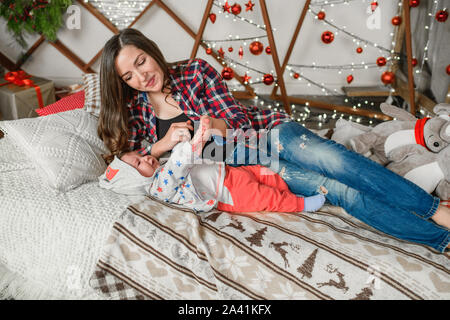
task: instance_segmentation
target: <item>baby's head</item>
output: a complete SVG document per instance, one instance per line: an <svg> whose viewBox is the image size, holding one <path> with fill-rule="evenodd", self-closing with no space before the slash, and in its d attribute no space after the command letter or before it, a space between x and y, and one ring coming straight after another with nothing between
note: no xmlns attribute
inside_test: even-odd
<svg viewBox="0 0 450 320"><path fill-rule="evenodd" d="M154 157L150 155L143 156L135 152L128 152L123 154L121 158L122 161L130 165L136 169L142 176L147 177L152 177L156 170L160 165L159 161Z"/></svg>
<svg viewBox="0 0 450 320"><path fill-rule="evenodd" d="M118 193L132 195L145 195L148 189L151 185L153 181L153 176L155 172L160 165L158 160L152 156L143 156L135 152L129 152L122 155L120 159L117 157L110 163L103 175L99 177L99 182L100 186Z"/></svg>

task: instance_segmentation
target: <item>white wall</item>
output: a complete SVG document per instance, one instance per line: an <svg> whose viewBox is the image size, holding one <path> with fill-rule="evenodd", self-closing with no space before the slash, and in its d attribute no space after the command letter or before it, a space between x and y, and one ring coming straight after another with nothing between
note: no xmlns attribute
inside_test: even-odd
<svg viewBox="0 0 450 320"><path fill-rule="evenodd" d="M357 46L352 39L340 32L330 45L323 44L320 38L323 31L328 30L335 32L333 28L314 18L308 13L290 59L289 63L310 65L314 62L318 65L356 64L374 62L381 55L388 56L388 54L370 46L365 47L363 54L357 54L355 50ZM397 13L398 8L397 1L379 1L380 19L380 29L370 30L365 24L369 16L367 10L372 0L350 0L349 5L342 4L324 7L328 19L333 19L333 23L339 26L346 26L346 30L387 48L391 48L393 27L390 21ZM194 40L158 6L154 5L135 26L159 44L168 61L182 60L190 56ZM30 59L23 65L23 69L28 73L54 80L57 85L80 83L82 71L73 64L50 44L44 43L38 48ZM102 47L113 33L105 27L93 16L81 7L81 29L68 30L65 26L58 32L58 38L84 61L88 62ZM304 4L305 0L266 0L272 25L275 30L276 44L280 62L283 61ZM239 20L233 21L232 14L227 18L219 12L220 8L214 5L212 11L218 15L214 25L209 20L204 35L204 39L226 39L230 34L234 36L238 35L242 38L263 35L265 31ZM165 0L166 4L183 19L192 30L197 31L201 21L207 0ZM228 57L243 63L249 62L250 67L265 72L275 71L271 56L264 53L256 57L248 51L248 41L242 61L238 56L238 49L242 42L231 42L234 50L230 55L227 49L230 43L218 44L217 49L222 45ZM327 88L338 89L347 84L346 78L349 73L345 71L341 74L334 70L301 70L304 75L318 83L324 83ZM0 51L15 62L22 50L6 30L6 21L0 19ZM380 75L386 68L356 70L352 72L355 79L351 85L356 86L380 85ZM293 80L286 71L284 77L289 95L310 94L324 94L319 88L307 86L305 81ZM246 0L237 1L243 8L241 15L259 24L264 24L258 0L252 0L255 4L254 11L245 12ZM221 71L222 67L200 47L198 57L204 58ZM257 93L270 93L273 87L262 84L258 84L254 86ZM26 38L30 45L37 40L37 36L30 36ZM237 65L236 70L241 75L245 74L245 69ZM260 75L251 71L249 74L254 81ZM260 38L265 47L268 43L268 38ZM99 71L99 62L93 64L93 69ZM231 87L238 83L233 80L228 82ZM312 7L318 12L321 7ZM228 1L232 5L236 1Z"/></svg>

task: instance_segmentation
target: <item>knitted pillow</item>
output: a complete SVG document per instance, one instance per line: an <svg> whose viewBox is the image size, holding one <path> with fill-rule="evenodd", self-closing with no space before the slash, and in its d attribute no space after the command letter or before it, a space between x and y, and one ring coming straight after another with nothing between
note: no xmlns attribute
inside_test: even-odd
<svg viewBox="0 0 450 320"><path fill-rule="evenodd" d="M94 73L86 73L82 75L83 81L83 85L85 93L84 110L98 117L100 112L100 85L99 76Z"/></svg>
<svg viewBox="0 0 450 320"><path fill-rule="evenodd" d="M45 107L41 109L35 109L36 113L40 116L45 116L56 113L63 112L80 108L83 108L84 104L85 94L84 90L80 91L65 97L56 102Z"/></svg>
<svg viewBox="0 0 450 320"><path fill-rule="evenodd" d="M97 135L97 118L80 109L54 114L48 116L35 118L27 118L10 121L0 121L0 128L19 145L35 164L37 169L47 184L58 191L63 192L73 189L83 183L96 180L106 169L106 165L100 154L108 152L103 143Z"/></svg>

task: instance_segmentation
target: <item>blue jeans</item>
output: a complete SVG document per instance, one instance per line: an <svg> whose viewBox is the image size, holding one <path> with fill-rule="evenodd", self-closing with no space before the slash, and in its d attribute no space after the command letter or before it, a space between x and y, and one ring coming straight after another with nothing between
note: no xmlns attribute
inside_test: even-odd
<svg viewBox="0 0 450 320"><path fill-rule="evenodd" d="M274 127L268 134L268 151L276 163L269 164L261 161L260 153L250 152L248 146L239 143L232 155L227 158L227 164L234 165L261 164L270 167L284 179L293 193L302 196L310 196L318 193L322 185L329 191L326 195L327 201L332 204L343 208L350 214L367 224L383 232L404 240L425 244L443 253L450 241L450 231L436 224L429 219L435 212L439 204L439 198L432 196L416 185L382 166L363 156L348 150L342 145L331 140L323 139L296 122L287 122ZM271 139L277 129L277 138Z"/></svg>

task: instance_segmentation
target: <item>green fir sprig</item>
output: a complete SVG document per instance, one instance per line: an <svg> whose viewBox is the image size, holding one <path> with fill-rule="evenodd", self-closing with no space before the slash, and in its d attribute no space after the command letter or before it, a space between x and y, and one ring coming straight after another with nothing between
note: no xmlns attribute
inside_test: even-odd
<svg viewBox="0 0 450 320"><path fill-rule="evenodd" d="M37 33L43 35L48 41L55 41L57 32L64 22L62 18L68 7L72 4L72 0L0 0L0 17L3 17L7 22L7 28L13 35L16 40L22 47L26 48L27 44L23 37L25 32L32 34Z"/></svg>

